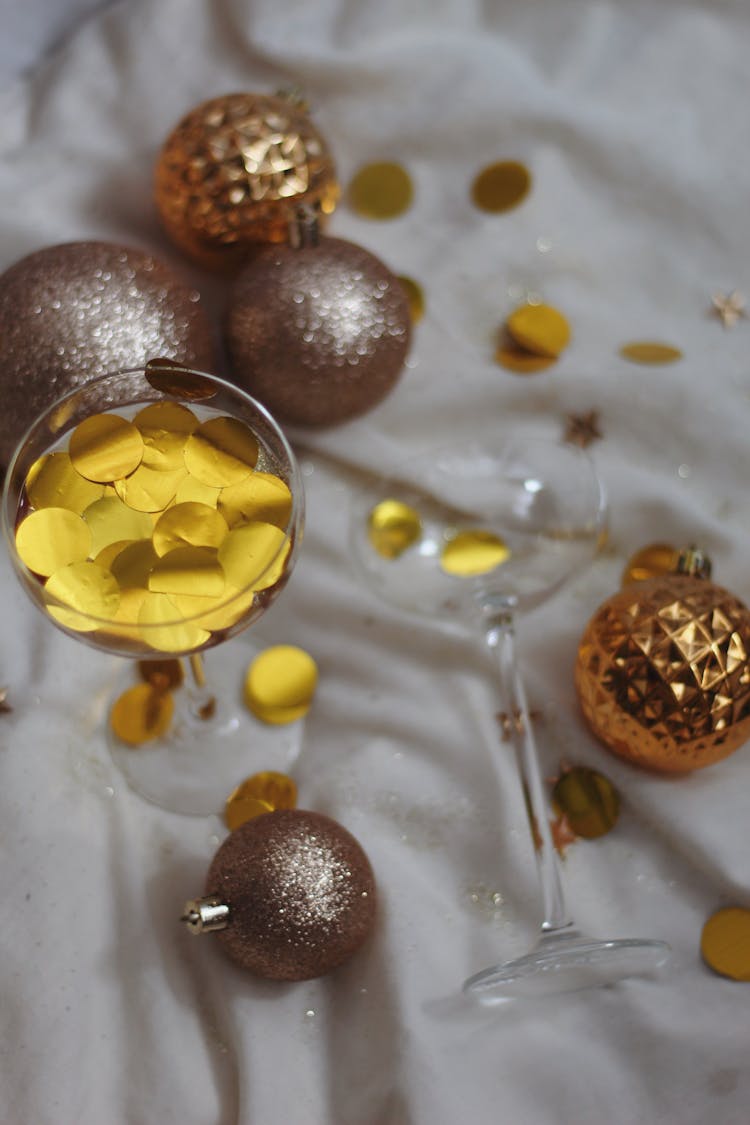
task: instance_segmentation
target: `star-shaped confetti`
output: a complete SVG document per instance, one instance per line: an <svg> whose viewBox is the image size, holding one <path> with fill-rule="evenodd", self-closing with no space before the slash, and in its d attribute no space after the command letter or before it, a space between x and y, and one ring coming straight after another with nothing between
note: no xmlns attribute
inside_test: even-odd
<svg viewBox="0 0 750 1125"><path fill-rule="evenodd" d="M747 315L745 311L745 298L743 294L735 290L727 294L719 292L712 295L712 312L721 320L724 328L733 328L739 319Z"/></svg>
<svg viewBox="0 0 750 1125"><path fill-rule="evenodd" d="M567 414L564 437L565 442L585 448L596 440L601 439L603 435L599 427L599 415L597 411L593 410L580 414Z"/></svg>
<svg viewBox="0 0 750 1125"><path fill-rule="evenodd" d="M0 714L6 714L12 712L12 708L7 700L8 692L8 688L0 688Z"/></svg>

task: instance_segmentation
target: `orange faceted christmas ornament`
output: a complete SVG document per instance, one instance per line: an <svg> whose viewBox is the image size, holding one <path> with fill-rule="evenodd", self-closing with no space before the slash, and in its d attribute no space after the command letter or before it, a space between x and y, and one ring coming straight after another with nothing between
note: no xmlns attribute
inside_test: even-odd
<svg viewBox="0 0 750 1125"><path fill-rule="evenodd" d="M669 773L683 773L711 765L736 751L750 736L750 611L737 597L707 579L688 575L665 575L630 585L604 602L591 619L580 642L575 671L576 688L584 716L596 736L613 752L640 766Z"/></svg>
<svg viewBox="0 0 750 1125"><path fill-rule="evenodd" d="M292 97L237 93L213 99L194 107L176 126L162 147L155 170L155 201L165 229L177 246L208 268L229 268L242 262L255 244L284 241L294 209L305 204L326 215L334 211L340 192L329 147L310 119L303 105Z"/></svg>

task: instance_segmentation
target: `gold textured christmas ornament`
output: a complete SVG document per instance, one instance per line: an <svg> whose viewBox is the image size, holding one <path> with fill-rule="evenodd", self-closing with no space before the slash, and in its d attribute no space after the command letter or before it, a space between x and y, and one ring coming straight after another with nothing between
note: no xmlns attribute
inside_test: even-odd
<svg viewBox="0 0 750 1125"><path fill-rule="evenodd" d="M170 133L158 157L155 173L155 201L165 229L176 245L200 263L211 268L228 268L240 264L257 244L285 240L290 219L298 205L309 205L325 215L332 213L340 196L333 161L325 141L302 106L291 97L236 93L212 99L193 108Z"/></svg>
<svg viewBox="0 0 750 1125"><path fill-rule="evenodd" d="M304 426L332 426L361 414L378 404L392 389L401 373L410 343L411 319L407 297L401 283L380 260L358 245L340 239L319 237L313 228L303 233L300 246L272 246L260 251L237 277L230 297L226 336L234 381L263 403L280 422Z"/></svg>
<svg viewBox="0 0 750 1125"><path fill-rule="evenodd" d="M216 853L207 876L205 897L186 903L183 920L194 933L214 931L227 954L242 967L261 976L280 981L306 980L326 974L352 956L370 935L375 921L376 891L373 873L367 856L353 836L337 822L319 813L287 808L252 817L230 834Z"/></svg>
<svg viewBox="0 0 750 1125"><path fill-rule="evenodd" d="M0 276L0 368L2 372L3 408L0 423L0 461L7 464L22 434L52 401L94 378L116 370L136 367L156 356L165 356L211 371L216 361L213 332L197 291L186 285L168 266L146 252L106 242L73 242L40 249L17 262Z"/></svg>
<svg viewBox="0 0 750 1125"><path fill-rule="evenodd" d="M669 773L683 773L711 765L737 750L750 736L750 610L732 594L707 579L686 575L660 576L630 585L604 602L591 619L580 642L575 671L575 685L584 716L596 736L611 750L637 765Z"/></svg>

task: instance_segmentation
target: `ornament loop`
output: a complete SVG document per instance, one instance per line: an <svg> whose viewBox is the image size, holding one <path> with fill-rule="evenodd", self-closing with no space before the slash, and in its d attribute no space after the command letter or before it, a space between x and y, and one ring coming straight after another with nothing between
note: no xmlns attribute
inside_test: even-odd
<svg viewBox="0 0 750 1125"><path fill-rule="evenodd" d="M691 545L680 551L676 565L676 573L701 578L710 579L712 571L712 564L708 555L699 547Z"/></svg>
<svg viewBox="0 0 750 1125"><path fill-rule="evenodd" d="M307 247L318 247L320 240L320 233L319 208L309 204L302 204L295 209L290 219L289 226L289 243L295 250Z"/></svg>
<svg viewBox="0 0 750 1125"><path fill-rule="evenodd" d="M191 933L198 934L225 929L229 922L230 908L216 895L211 895L186 902L183 915L180 920L187 926Z"/></svg>

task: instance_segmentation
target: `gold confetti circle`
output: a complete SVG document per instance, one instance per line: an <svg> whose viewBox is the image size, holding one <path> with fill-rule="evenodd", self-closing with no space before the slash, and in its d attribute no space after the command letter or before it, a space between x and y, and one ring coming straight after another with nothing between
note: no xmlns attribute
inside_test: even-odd
<svg viewBox="0 0 750 1125"><path fill-rule="evenodd" d="M114 482L115 493L127 506L137 511L154 513L161 512L175 499L177 488L187 474L185 468L167 471L149 467L142 463L133 473Z"/></svg>
<svg viewBox="0 0 750 1125"><path fill-rule="evenodd" d="M139 512L129 507L116 495L106 495L84 510L83 519L90 529L91 543L91 554L95 556L106 547L118 541L150 538L153 525L149 513Z"/></svg>
<svg viewBox="0 0 750 1125"><path fill-rule="evenodd" d="M646 546L635 552L628 560L621 576L621 586L668 574L676 573L680 552L674 547L668 544L654 543Z"/></svg>
<svg viewBox="0 0 750 1125"><path fill-rule="evenodd" d="M407 276L399 275L398 280L404 289L406 293L411 320L413 324L417 323L423 318L425 310L425 301L423 289L418 282Z"/></svg>
<svg viewBox="0 0 750 1125"><path fill-rule="evenodd" d="M371 511L368 518L368 538L375 551L385 559L395 559L420 539L422 532L421 520L416 510L404 502L391 498L387 498L379 502Z"/></svg>
<svg viewBox="0 0 750 1125"><path fill-rule="evenodd" d="M736 907L728 907L715 912L704 925L701 937L701 953L705 962L712 970L721 975L737 981L750 981L750 909Z"/></svg>
<svg viewBox="0 0 750 1125"><path fill-rule="evenodd" d="M275 771L262 771L248 777L233 793L257 798L271 805L272 809L286 809L295 808L297 804L297 786L294 780L288 775Z"/></svg>
<svg viewBox="0 0 750 1125"><path fill-rule="evenodd" d="M262 522L253 522L230 530L220 546L218 554L219 561L224 570L227 582L240 590L252 588L257 591L269 588L282 577L291 546L290 541L283 531L274 525Z"/></svg>
<svg viewBox="0 0 750 1125"><path fill-rule="evenodd" d="M513 341L503 327L495 354L495 361L501 366L508 370L518 374L533 374L546 370L554 364L555 360L528 352Z"/></svg>
<svg viewBox="0 0 750 1125"><path fill-rule="evenodd" d="M79 632L90 632L99 627L103 621L112 621L120 604L120 588L112 573L92 561L80 561L69 564L57 571L50 577L45 585L46 592L64 605L47 604L47 609L50 615L62 624Z"/></svg>
<svg viewBox="0 0 750 1125"><path fill-rule="evenodd" d="M146 592L138 610L137 622L142 634L143 641L156 651L167 653L183 653L197 650L210 639L210 632L194 622L180 620L181 614L177 607L168 595L156 592Z"/></svg>
<svg viewBox="0 0 750 1125"><path fill-rule="evenodd" d="M140 683L125 691L113 704L109 717L110 725L117 738L134 747L163 736L169 729L174 713L174 701L169 692L157 690L149 683Z"/></svg>
<svg viewBox="0 0 750 1125"><path fill-rule="evenodd" d="M31 513L17 527L15 537L16 549L21 560L28 569L44 577L48 577L68 564L86 560L92 549L92 533L86 521L76 513L62 507L48 507Z"/></svg>
<svg viewBox="0 0 750 1125"><path fill-rule="evenodd" d="M190 473L205 484L221 487L234 484L248 476L256 466L259 450L257 439L250 428L239 420L228 417L216 417L203 422L188 436L184 449L184 463Z"/></svg>
<svg viewBox="0 0 750 1125"><path fill-rule="evenodd" d="M162 471L184 469L183 450L188 437L199 425L198 417L188 408L176 402L161 402L150 404L135 415L133 423L142 435L144 446L142 465Z"/></svg>
<svg viewBox="0 0 750 1125"><path fill-rule="evenodd" d="M262 771L246 779L230 795L226 802L225 820L231 831L251 818L269 811L295 808L297 803L297 787L293 779L287 775L274 771Z"/></svg>
<svg viewBox="0 0 750 1125"><path fill-rule="evenodd" d="M483 211L491 213L502 213L520 204L531 188L531 176L525 165L516 161L499 161L485 167L476 175L471 188L471 198L476 207Z"/></svg>
<svg viewBox="0 0 750 1125"><path fill-rule="evenodd" d="M227 800L225 807L225 821L230 831L234 831L242 825L257 817L274 811L273 806L264 800L250 796L232 794Z"/></svg>
<svg viewBox="0 0 750 1125"><path fill-rule="evenodd" d="M153 592L180 595L191 594L209 598L220 597L225 591L225 574L215 551L205 547L185 546L173 550L162 556L158 557L148 576L148 589Z"/></svg>
<svg viewBox="0 0 750 1125"><path fill-rule="evenodd" d="M70 436L68 450L71 461L76 471L89 480L100 482L111 482L134 471L142 460L144 449L143 438L134 424L118 415L105 413L93 415L83 421L75 428Z"/></svg>
<svg viewBox="0 0 750 1125"><path fill-rule="evenodd" d="M272 524L282 529L286 528L292 511L292 495L286 483L275 475L258 471L254 471L240 482L224 487L220 492L217 504L218 509L230 527L247 522L263 522Z"/></svg>
<svg viewBox="0 0 750 1125"><path fill-rule="evenodd" d="M349 199L351 207L362 217L381 220L397 217L406 211L411 204L413 196L413 185L408 172L399 163L382 161L370 163L360 168L351 181L349 189Z"/></svg>
<svg viewBox="0 0 750 1125"><path fill-rule="evenodd" d="M619 795L610 781L603 775L595 770L585 767L575 767L563 773L555 785L552 794L553 803L558 813L564 814L570 827L577 836L591 839L604 835L613 828L619 816L620 802Z"/></svg>
<svg viewBox="0 0 750 1125"><path fill-rule="evenodd" d="M554 307L544 304L530 304L526 303L514 310L506 319L506 328L511 337L521 348L534 355L552 359L557 358L568 344L571 336L570 325L562 313Z"/></svg>
<svg viewBox="0 0 750 1125"><path fill-rule="evenodd" d="M229 530L226 520L216 509L198 502L185 502L167 509L158 519L153 529L152 539L155 552L161 556L181 547L203 547L218 548L223 542Z"/></svg>
<svg viewBox="0 0 750 1125"><path fill-rule="evenodd" d="M173 360L166 358L156 358L147 363L145 369L145 378L152 387L162 393L193 402L208 401L217 395L217 387L212 381L181 366Z"/></svg>
<svg viewBox="0 0 750 1125"><path fill-rule="evenodd" d="M620 354L626 359L634 363L645 365L664 365L672 363L682 358L683 354L679 348L663 343L651 341L635 341L623 345L620 349Z"/></svg>
<svg viewBox="0 0 750 1125"><path fill-rule="evenodd" d="M293 645L277 645L264 650L251 663L245 676L245 700L252 713L265 722L279 724L295 721L305 715L309 709L317 686L318 673L315 661L305 650Z"/></svg>
<svg viewBox="0 0 750 1125"><path fill-rule="evenodd" d="M30 469L26 479L26 490L29 501L33 508L60 507L81 514L84 509L103 495L104 485L98 482L93 482L80 475L73 466L68 454L64 452L57 452L40 457Z"/></svg>
<svg viewBox="0 0 750 1125"><path fill-rule="evenodd" d="M480 529L457 532L444 546L440 558L441 568L447 573L455 576L468 577L489 573L510 558L510 550L505 542L493 533Z"/></svg>

